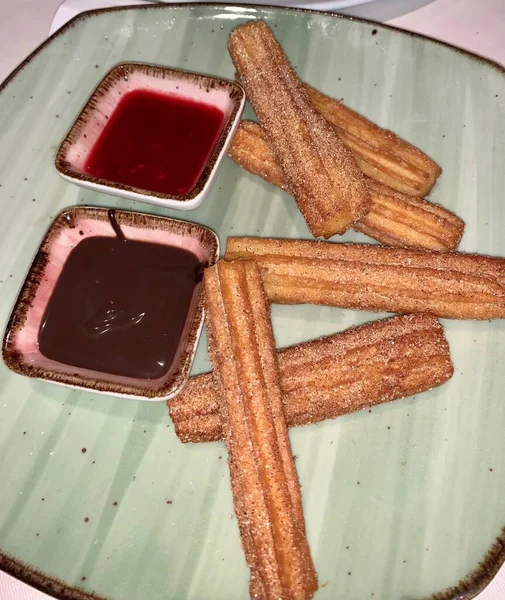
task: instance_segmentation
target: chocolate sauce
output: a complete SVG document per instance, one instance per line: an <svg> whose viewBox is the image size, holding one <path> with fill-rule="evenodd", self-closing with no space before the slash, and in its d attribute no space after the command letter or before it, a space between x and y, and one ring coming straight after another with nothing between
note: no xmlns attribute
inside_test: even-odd
<svg viewBox="0 0 505 600"><path fill-rule="evenodd" d="M46 310L39 333L39 349L44 356L66 364L112 374L147 379L155 379L167 373L175 359L195 289L202 276L203 266L195 255L180 248L125 239L112 210L108 217L118 237L90 237L83 240L72 250L57 281Z"/></svg>
<svg viewBox="0 0 505 600"><path fill-rule="evenodd" d="M126 238L116 218L116 209L109 209L107 212L108 219L110 224L118 239L122 241L126 241Z"/></svg>

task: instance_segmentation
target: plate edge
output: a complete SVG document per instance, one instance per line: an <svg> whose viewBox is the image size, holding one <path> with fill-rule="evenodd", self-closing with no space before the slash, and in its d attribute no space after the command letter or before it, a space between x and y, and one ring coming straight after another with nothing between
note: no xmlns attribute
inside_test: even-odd
<svg viewBox="0 0 505 600"><path fill-rule="evenodd" d="M445 589L426 598L426 600L471 600L487 587L505 561L505 527L503 527L499 536L474 569L454 586ZM112 600L106 597L72 587L62 581L26 564L4 552L0 549L0 570L43 592L60 600ZM371 25L441 46L485 65L505 76L505 66L494 60L449 43L422 34L372 20L325 11L320 11L302 8L240 3L226 3L225 7L267 9L283 12L305 13L324 16ZM107 13L135 10L160 10L178 8L203 7L217 7L218 3L208 2L195 2L187 3L181 2L169 4L137 5L102 8L85 11L75 16L33 50L0 84L0 93L4 91L12 80L24 69L37 54L81 20Z"/></svg>
<svg viewBox="0 0 505 600"><path fill-rule="evenodd" d="M486 65L505 75L505 66L498 62L450 43L415 32L375 21L326 11L322 11L293 7L282 7L278 6L241 3L226 3L224 7L256 9L256 10L264 8L277 11L305 13L315 15L322 15L338 19L372 25L404 35L424 40L429 43L439 45ZM150 5L137 5L101 8L85 11L75 16L33 50L0 84L0 94L8 85L29 63L39 52L78 22L94 16L98 16L103 13L122 12L137 10L164 10L176 8L205 7L213 8L220 5L218 3L208 2L181 2L169 4L161 3Z"/></svg>
<svg viewBox="0 0 505 600"><path fill-rule="evenodd" d="M111 598L95 594L76 587L72 587L58 578L47 575L42 571L34 568L5 553L0 549L0 570L6 573L28 585L50 596L59 600L112 600Z"/></svg>

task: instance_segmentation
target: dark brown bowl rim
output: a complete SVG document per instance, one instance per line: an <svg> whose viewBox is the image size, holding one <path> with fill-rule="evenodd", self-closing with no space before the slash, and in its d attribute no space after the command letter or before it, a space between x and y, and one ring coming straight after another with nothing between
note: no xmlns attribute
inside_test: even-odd
<svg viewBox="0 0 505 600"><path fill-rule="evenodd" d="M95 88L80 111L61 143L55 155L54 164L56 171L61 175L73 181L79 182L84 185L98 185L113 191L137 196L153 198L162 201L188 202L198 197L203 191L218 164L220 155L228 140L245 99L245 93L242 87L237 82L223 78L171 67L141 62L128 61L119 63L112 67ZM194 82L207 91L216 88L226 89L233 104L233 108L208 160L205 165L195 186L187 193L178 195L163 193L114 182L81 173L73 169L71 164L66 158L68 151L75 141L75 137L91 116L99 100L113 82L131 73L140 71L153 78L161 78L182 79Z"/></svg>
<svg viewBox="0 0 505 600"><path fill-rule="evenodd" d="M62 210L54 219L45 234L33 260L8 320L3 339L2 354L4 362L9 369L21 375L78 388L119 396L162 401L175 394L188 379L204 319L204 306L202 289L200 288L190 324L174 371L157 387L133 383L118 383L107 380L107 373L101 379L78 373L63 373L55 367L42 367L25 362L23 355L14 348L13 334L24 326L43 276L55 237L65 228L73 227L72 222L85 217L100 221L107 220L108 208L83 206L74 206ZM219 242L217 234L207 227L187 221L132 211L115 209L116 218L121 224L133 226L140 229L159 229L187 234L193 238L197 238L208 251L210 257L209 266L215 263L219 253Z"/></svg>

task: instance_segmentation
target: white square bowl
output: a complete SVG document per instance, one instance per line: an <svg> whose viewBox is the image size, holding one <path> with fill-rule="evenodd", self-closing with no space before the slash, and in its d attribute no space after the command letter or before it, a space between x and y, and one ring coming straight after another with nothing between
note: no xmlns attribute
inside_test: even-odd
<svg viewBox="0 0 505 600"><path fill-rule="evenodd" d="M240 120L245 103L245 93L241 86L233 81L176 69L140 63L121 63L113 68L95 89L62 142L55 157L55 169L66 180L93 190L134 200L180 210L190 210L199 206L204 199L227 151ZM127 93L136 90L145 90L192 100L216 107L224 113L224 123L218 139L194 187L185 194L175 195L146 190L92 176L84 170L86 162L113 112Z"/></svg>
<svg viewBox="0 0 505 600"><path fill-rule="evenodd" d="M115 237L116 233L111 226L107 208L74 207L65 210L56 217L46 234L35 257L11 314L4 336L2 352L4 361L8 368L19 374L72 387L148 401L169 399L177 395L188 379L204 321L203 292L201 282L196 286L175 359L167 373L156 379L143 379L106 373L62 363L44 356L39 349L39 334L46 310L57 281L71 252L81 241L94 236ZM219 255L219 241L217 235L207 227L180 220L115 209L114 216L126 238L137 241L179 247L195 254L201 263L211 267L217 260Z"/></svg>

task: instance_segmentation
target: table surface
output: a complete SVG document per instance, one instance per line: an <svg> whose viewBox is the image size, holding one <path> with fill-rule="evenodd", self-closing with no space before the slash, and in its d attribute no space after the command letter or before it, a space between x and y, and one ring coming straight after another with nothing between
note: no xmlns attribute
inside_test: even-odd
<svg viewBox="0 0 505 600"><path fill-rule="evenodd" d="M449 42L501 63L505 65L505 45L502 40L505 29L505 2L500 0L406 0L379 0L352 11L355 15L379 21ZM0 82L34 49L46 38L62 0L0 0ZM50 598L0 572L0 599L5 600L46 600ZM505 565L490 585L478 596L478 600L499 600L505 597ZM84 10L107 3L116 5L119 0L67 0L68 13L75 13L77 8ZM63 9L57 14L60 21L65 15Z"/></svg>

